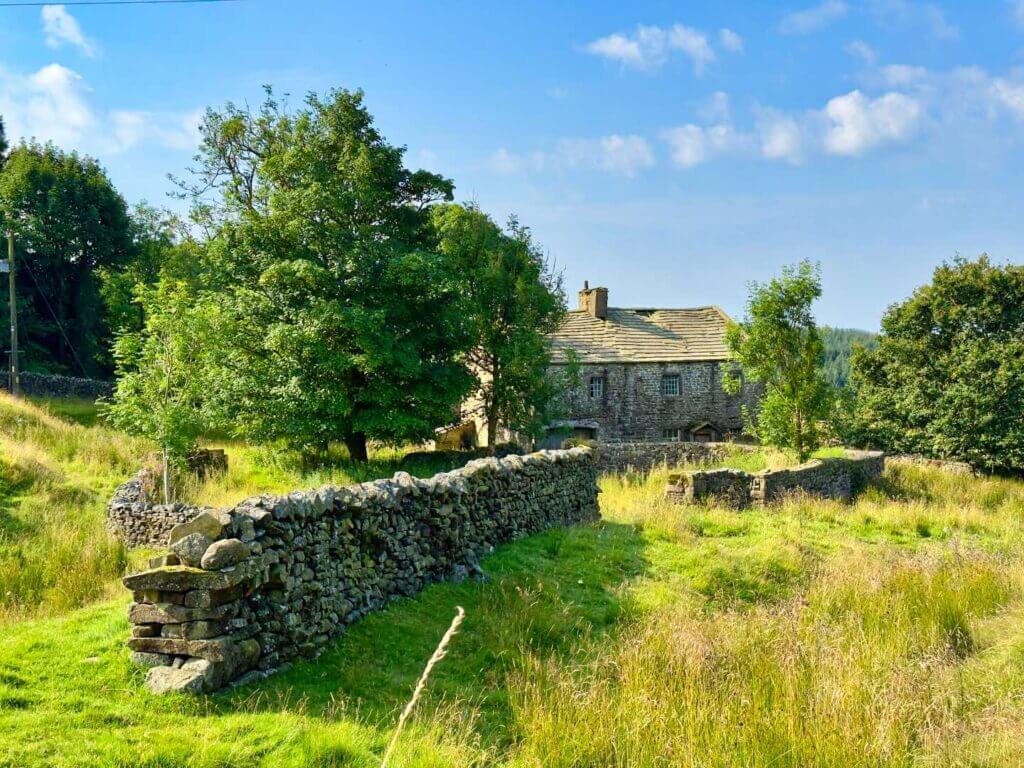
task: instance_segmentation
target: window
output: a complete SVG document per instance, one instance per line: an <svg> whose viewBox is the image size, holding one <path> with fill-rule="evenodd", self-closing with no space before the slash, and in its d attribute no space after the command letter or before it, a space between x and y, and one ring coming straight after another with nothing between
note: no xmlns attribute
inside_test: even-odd
<svg viewBox="0 0 1024 768"><path fill-rule="evenodd" d="M680 393L680 378L678 374L670 374L662 376L662 387L661 385L662 394L666 396L678 396Z"/></svg>
<svg viewBox="0 0 1024 768"><path fill-rule="evenodd" d="M663 440L671 442L680 442L681 438L681 430L677 428L672 429L663 429L662 434Z"/></svg>
<svg viewBox="0 0 1024 768"><path fill-rule="evenodd" d="M589 396L592 398L601 398L603 395L603 377L591 377L589 381Z"/></svg>

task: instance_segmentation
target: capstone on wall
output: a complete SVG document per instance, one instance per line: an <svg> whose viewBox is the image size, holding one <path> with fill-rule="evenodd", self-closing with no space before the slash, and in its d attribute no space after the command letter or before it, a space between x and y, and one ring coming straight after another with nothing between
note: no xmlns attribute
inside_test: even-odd
<svg viewBox="0 0 1024 768"><path fill-rule="evenodd" d="M675 363L628 363L586 364L580 366L580 388L569 397L570 420L574 422L593 422L597 427L596 439L600 441L660 441L666 439L666 431L678 431L679 440L707 439L716 440L742 433L744 428L742 405L756 406L756 388L747 384L737 396L727 394L722 387L723 369L718 361ZM665 395L661 390L665 375L679 375L679 395ZM600 397L591 397L591 379L602 380Z"/></svg>
<svg viewBox="0 0 1024 768"><path fill-rule="evenodd" d="M275 496L252 497L230 510L205 512L170 531L171 552L155 561L152 569L123 578L135 598L129 611L134 635L128 642L136 662L148 666L147 687L153 691L208 692L234 680L260 677L296 657L315 657L345 626L399 596L413 595L431 582L463 578L479 570L479 560L497 544L556 526L588 522L598 519L597 473L592 450L585 448L476 460L457 470L421 480L400 472L393 479Z"/></svg>

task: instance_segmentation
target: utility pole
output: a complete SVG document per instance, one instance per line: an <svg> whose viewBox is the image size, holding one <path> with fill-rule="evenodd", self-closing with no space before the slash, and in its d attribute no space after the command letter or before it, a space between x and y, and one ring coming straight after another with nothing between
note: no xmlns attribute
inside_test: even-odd
<svg viewBox="0 0 1024 768"><path fill-rule="evenodd" d="M11 346L9 376L9 392L15 396L20 395L20 380L18 368L18 351L17 318L15 286L15 272L14 235L13 230L8 230L7 236L8 242L8 258L6 266L8 272Z"/></svg>

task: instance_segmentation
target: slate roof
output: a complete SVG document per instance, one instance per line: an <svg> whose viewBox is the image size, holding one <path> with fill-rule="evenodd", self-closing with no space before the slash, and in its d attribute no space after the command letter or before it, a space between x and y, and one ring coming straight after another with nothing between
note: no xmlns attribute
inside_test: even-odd
<svg viewBox="0 0 1024 768"><path fill-rule="evenodd" d="M715 305L685 309L644 309L608 308L605 321L594 317L584 310L567 312L561 326L553 335L553 362L565 362L567 349L574 349L583 363L668 362L718 361L728 358L724 338L725 330L730 318Z"/></svg>

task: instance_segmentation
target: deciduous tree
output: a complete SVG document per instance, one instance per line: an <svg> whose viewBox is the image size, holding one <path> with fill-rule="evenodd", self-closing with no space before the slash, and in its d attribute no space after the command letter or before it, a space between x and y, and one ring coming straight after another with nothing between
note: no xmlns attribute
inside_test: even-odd
<svg viewBox="0 0 1024 768"><path fill-rule="evenodd" d="M165 504L171 500L171 476L173 468L183 466L189 452L209 423L203 404L207 402L209 361L206 355L210 348L205 342L213 332L204 306L197 305L195 293L183 282L166 278L153 285L141 283L136 288L136 300L145 315L141 330L123 332L117 337L113 351L116 364L117 384L111 403L105 408L110 421L127 432L152 439L161 448L164 497Z"/></svg>
<svg viewBox="0 0 1024 768"><path fill-rule="evenodd" d="M890 307L883 319L878 349L859 351L853 358L855 380L859 383L857 421L864 441L890 450L963 460L989 470L1024 470L1024 266L994 264L984 255L972 262L959 258L936 269L931 283L918 289L907 301Z"/></svg>
<svg viewBox="0 0 1024 768"><path fill-rule="evenodd" d="M271 96L255 114L229 105L222 112L208 111L203 124L200 166L188 191L197 202L197 218L210 228L211 289L216 291L220 312L217 398L222 411L246 438L259 441L281 440L308 455L322 452L331 442L342 439L355 460L366 460L368 438L394 443L431 438L435 427L445 424L473 381L461 358L471 340L470 325L458 306L461 281L449 258L426 248L429 205L452 197L452 182L437 175L404 168L404 149L390 145L375 127L360 92L337 90L323 98L310 94L301 110L289 111Z"/></svg>
<svg viewBox="0 0 1024 768"><path fill-rule="evenodd" d="M449 205L434 207L432 221L440 252L450 257L462 280L466 314L472 337L472 347L467 357L477 378L476 389L488 426L488 446L494 447L500 427L532 436L551 420L559 404L558 381L549 372L551 347L547 336L557 328L566 307L560 276L553 271L527 229L513 217L504 231L476 206Z"/></svg>
<svg viewBox="0 0 1024 768"><path fill-rule="evenodd" d="M118 269L130 259L133 252L130 220L125 202L95 160L59 150L52 145L27 144L10 151L0 176L0 216L14 230L18 264L22 339L27 351L24 362L29 369L51 370L79 375L98 375L110 370L109 344L110 334L99 292L98 269Z"/></svg>
<svg viewBox="0 0 1024 768"><path fill-rule="evenodd" d="M833 401L833 394L823 375L824 348L821 333L815 321L811 305L822 295L819 269L806 260L795 266L784 267L782 275L765 284L752 284L744 322L731 324L726 333L726 344L747 380L762 383L764 390L755 419L748 418L751 428L763 442L795 450L802 461L819 446L820 438L820 422L829 415ZM738 372L733 371L725 379L726 390L738 394L743 383Z"/></svg>

